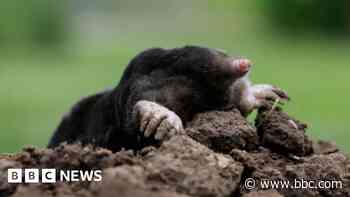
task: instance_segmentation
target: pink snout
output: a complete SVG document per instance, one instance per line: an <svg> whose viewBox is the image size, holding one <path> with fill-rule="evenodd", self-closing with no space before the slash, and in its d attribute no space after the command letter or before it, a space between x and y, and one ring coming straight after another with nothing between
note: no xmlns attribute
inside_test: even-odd
<svg viewBox="0 0 350 197"><path fill-rule="evenodd" d="M250 60L246 59L237 59L233 60L232 64L235 68L239 72L243 74L248 72L252 64Z"/></svg>

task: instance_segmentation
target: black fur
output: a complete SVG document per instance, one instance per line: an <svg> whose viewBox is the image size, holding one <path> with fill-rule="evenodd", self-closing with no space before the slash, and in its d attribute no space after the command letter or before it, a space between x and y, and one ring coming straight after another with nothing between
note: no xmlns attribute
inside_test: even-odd
<svg viewBox="0 0 350 197"><path fill-rule="evenodd" d="M211 49L193 46L182 47L169 50L157 48L146 50L135 57L129 64L124 72L119 84L116 88L83 99L74 106L69 114L65 116L55 132L48 146L51 148L56 146L65 141L69 143L79 141L85 144L89 143L116 151L124 148L138 149L155 142L149 139L145 139L139 129L138 121L134 120L132 114L133 108L136 102L140 100L146 100L153 101L166 107L175 112L181 118L184 123L192 118L195 113L208 110L224 108L231 105L229 91L229 87L239 76L232 72L227 62L227 56L221 52Z"/></svg>

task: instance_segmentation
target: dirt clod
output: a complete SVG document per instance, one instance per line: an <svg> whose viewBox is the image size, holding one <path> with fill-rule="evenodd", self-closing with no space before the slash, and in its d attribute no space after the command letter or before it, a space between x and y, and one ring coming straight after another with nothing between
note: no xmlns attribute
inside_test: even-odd
<svg viewBox="0 0 350 197"><path fill-rule="evenodd" d="M138 151L124 150L114 153L106 149L76 144L64 144L54 149L39 149L30 147L17 154L0 156L0 196L31 197L41 196L46 197L110 197L114 196L123 197L184 197L195 196L201 197L230 196L234 197L238 196L251 197L260 196L279 197L283 196L290 197L294 196L327 197L331 196L340 197L350 196L350 162L349 157L339 151L334 143L322 141L312 142L306 135L306 125L291 117L280 109L270 110L260 110L256 122L256 129L236 110L228 112L215 111L199 114L189 123L185 134L174 136L157 147L150 146ZM7 172L8 168L54 168L58 170L82 170L101 169L103 178L101 182L80 181L76 182L57 182L53 184L13 184L7 182ZM259 183L264 180L281 181L288 181L293 184L297 181L335 181L343 187L337 188L275 188L262 189ZM244 186L246 179L254 179L258 185L252 190L248 190Z"/></svg>
<svg viewBox="0 0 350 197"><path fill-rule="evenodd" d="M314 142L313 145L313 149L315 154L328 154L337 152L340 150L335 146L337 145L333 142L331 142L320 140L321 141Z"/></svg>
<svg viewBox="0 0 350 197"><path fill-rule="evenodd" d="M294 154L300 156L304 156L313 153L312 142L305 133L307 126L306 124L289 116L289 115L282 111L281 107L277 107L274 109L260 109L256 121L256 125L260 139L262 145L267 147L275 151L285 154Z"/></svg>
<svg viewBox="0 0 350 197"><path fill-rule="evenodd" d="M256 148L258 144L258 136L255 128L249 124L249 122L242 116L238 110L234 110L230 112L213 111L206 113L197 114L192 121L188 124L187 133L190 136L194 139L204 144L214 150L219 152L228 153L235 148L250 150Z"/></svg>

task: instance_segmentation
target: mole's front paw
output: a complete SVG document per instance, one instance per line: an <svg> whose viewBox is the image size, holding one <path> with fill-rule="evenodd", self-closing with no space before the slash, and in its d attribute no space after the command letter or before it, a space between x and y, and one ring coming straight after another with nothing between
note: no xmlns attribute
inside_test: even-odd
<svg viewBox="0 0 350 197"><path fill-rule="evenodd" d="M144 100L140 100L142 101L138 101L134 107L134 114L139 122L140 127L140 131L143 132L144 136L147 137L154 135L154 139L161 140L168 138L173 135L183 132L183 125L181 119L174 112L163 106L153 102Z"/></svg>
<svg viewBox="0 0 350 197"><path fill-rule="evenodd" d="M278 102L282 104L290 99L287 93L283 90L275 86L265 84L261 84L259 85L255 85L250 88L250 91L254 98L254 107L257 108L264 106L269 105L274 102Z"/></svg>

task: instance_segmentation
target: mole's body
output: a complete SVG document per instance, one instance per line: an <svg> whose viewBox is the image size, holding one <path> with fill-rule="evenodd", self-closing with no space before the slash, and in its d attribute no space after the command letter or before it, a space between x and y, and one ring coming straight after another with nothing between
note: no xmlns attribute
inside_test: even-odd
<svg viewBox="0 0 350 197"><path fill-rule="evenodd" d="M54 134L49 144L51 148L56 146L63 142L73 143L78 141L108 148L114 151L124 148L138 149L150 144L156 143L183 130L184 123L191 119L195 113L211 110L221 110L237 108L245 115L249 114L252 110L263 105L269 100L288 99L286 93L275 87L268 85L251 85L246 75L251 66L249 60L231 57L218 50L192 46L182 48L168 49L149 49L136 56L128 65L119 84L116 88L85 98L78 102L63 119Z"/></svg>

